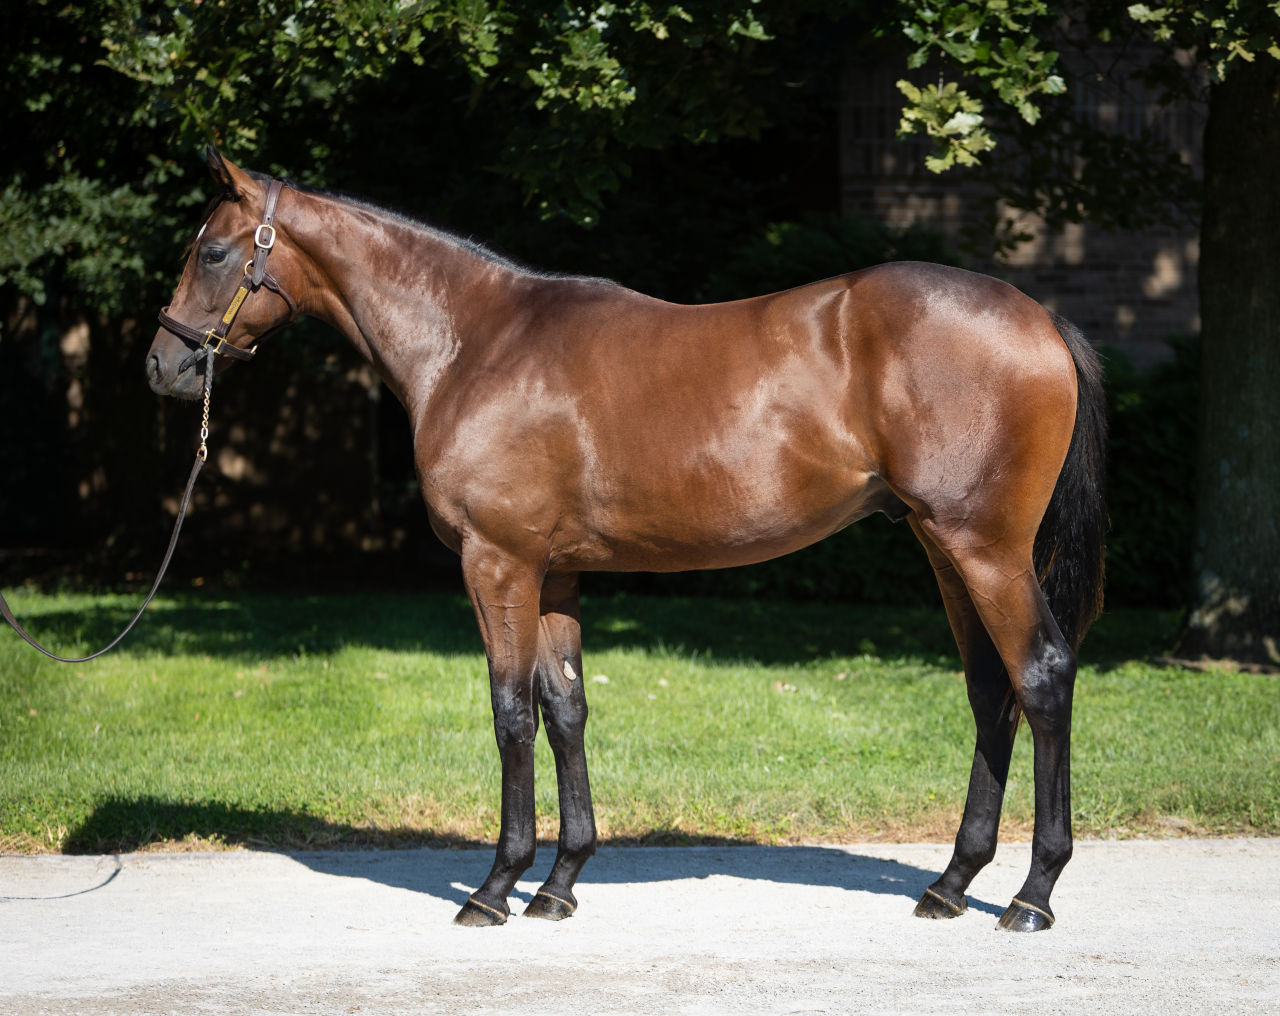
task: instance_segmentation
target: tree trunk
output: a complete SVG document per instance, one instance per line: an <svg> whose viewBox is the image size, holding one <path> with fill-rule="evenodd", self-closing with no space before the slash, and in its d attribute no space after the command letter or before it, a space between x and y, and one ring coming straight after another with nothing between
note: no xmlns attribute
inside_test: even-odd
<svg viewBox="0 0 1280 1016"><path fill-rule="evenodd" d="M1183 655L1280 664L1280 195L1276 185L1280 156L1280 62L1262 54L1251 64L1236 61L1226 81L1213 87L1205 136L1205 198L1199 278L1203 337L1193 608L1178 651Z"/></svg>

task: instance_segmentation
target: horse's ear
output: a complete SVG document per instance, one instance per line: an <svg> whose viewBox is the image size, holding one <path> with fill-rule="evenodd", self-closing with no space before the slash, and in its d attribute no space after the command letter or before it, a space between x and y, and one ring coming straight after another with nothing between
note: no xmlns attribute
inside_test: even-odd
<svg viewBox="0 0 1280 1016"><path fill-rule="evenodd" d="M213 146L207 146L206 151L206 161L216 183L234 200L238 201L247 194L253 193L257 187L252 177L246 172L223 157L219 150Z"/></svg>
<svg viewBox="0 0 1280 1016"><path fill-rule="evenodd" d="M238 198L233 180L228 170L228 165L216 146L210 145L205 148L206 162L215 182L224 190Z"/></svg>

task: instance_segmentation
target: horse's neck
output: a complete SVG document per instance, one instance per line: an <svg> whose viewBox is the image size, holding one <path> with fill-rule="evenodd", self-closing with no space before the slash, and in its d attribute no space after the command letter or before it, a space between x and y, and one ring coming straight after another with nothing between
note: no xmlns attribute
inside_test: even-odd
<svg viewBox="0 0 1280 1016"><path fill-rule="evenodd" d="M332 198L312 196L315 205L302 241L315 269L316 306L307 311L341 331L374 368L412 414L429 400L446 368L456 358L467 335L465 308L484 304L484 292L498 285L510 270L479 255L458 240L402 220L391 214Z"/></svg>

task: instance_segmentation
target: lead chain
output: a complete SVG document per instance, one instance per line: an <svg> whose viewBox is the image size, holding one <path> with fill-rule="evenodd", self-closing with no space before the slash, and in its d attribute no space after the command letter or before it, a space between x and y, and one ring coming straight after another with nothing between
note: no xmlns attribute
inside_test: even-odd
<svg viewBox="0 0 1280 1016"><path fill-rule="evenodd" d="M200 444L197 454L202 462L206 461L208 456L207 441L209 434L209 419L214 357L215 353L214 348L209 346L205 369L203 392L203 408L200 435Z"/></svg>

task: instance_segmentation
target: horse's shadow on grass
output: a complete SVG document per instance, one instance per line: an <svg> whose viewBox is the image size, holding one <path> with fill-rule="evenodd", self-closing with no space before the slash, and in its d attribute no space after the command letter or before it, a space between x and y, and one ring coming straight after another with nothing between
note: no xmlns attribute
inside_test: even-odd
<svg viewBox="0 0 1280 1016"><path fill-rule="evenodd" d="M63 843L66 853L129 853L162 841L208 842L284 853L316 872L346 878L357 878L426 895L461 906L472 888L483 880L494 857L492 844L416 831L372 831L329 822L310 815L266 809L246 809L218 802L174 802L151 798L105 800ZM673 848L605 843L583 873L581 885L647 883L725 876L787 884L817 886L901 897L914 903L938 873L891 859L868 857L830 846L758 846L725 840L689 843L686 839ZM549 869L555 848L544 842L527 877L534 879ZM1002 908L971 898L970 908L998 916ZM531 899L525 891L513 893L513 911Z"/></svg>
<svg viewBox="0 0 1280 1016"><path fill-rule="evenodd" d="M799 612L760 602L617 596L586 598L583 604L583 645L587 656L616 649L685 652L716 660L742 660L767 664L792 663L836 655L879 654L889 657L909 656L959 666L950 632L941 609L811 604ZM142 623L129 635L128 648L135 652L198 654L238 663L298 655L322 656L353 646L404 652L427 651L446 654L480 654L482 647L471 606L463 594L291 597L244 594L229 598L180 593L150 607ZM42 611L23 622L34 637L68 653L104 644L131 618L132 603Z"/></svg>
<svg viewBox="0 0 1280 1016"><path fill-rule="evenodd" d="M687 653L705 659L787 664L862 654L883 659L909 660L957 671L961 664L942 608L830 603L793 608L767 601L700 599L616 595L583 598L583 646L587 657L615 649ZM243 594L230 598L182 592L150 608L144 621L130 636L128 647L137 652L186 652L240 663L303 653L322 656L352 645L399 651L430 651L448 654L478 654L482 648L471 608L464 595L437 592L416 595L274 596ZM1117 611L1102 618L1091 633L1083 658L1103 668L1163 651L1171 642L1177 619L1166 613ZM133 614L132 604L44 612L26 622L33 636L61 649L93 648L108 641Z"/></svg>

